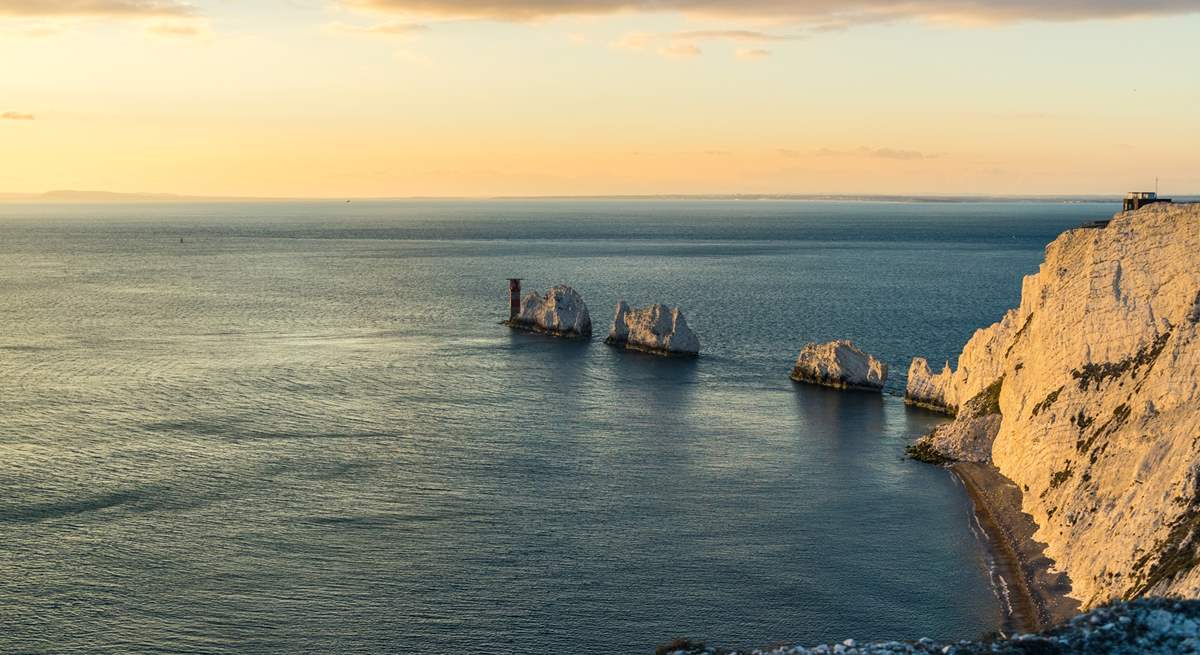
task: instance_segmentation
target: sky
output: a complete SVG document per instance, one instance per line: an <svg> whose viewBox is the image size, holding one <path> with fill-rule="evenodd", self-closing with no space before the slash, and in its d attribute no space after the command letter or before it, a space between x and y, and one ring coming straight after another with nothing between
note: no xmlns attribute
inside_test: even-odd
<svg viewBox="0 0 1200 655"><path fill-rule="evenodd" d="M1159 184L1164 194L1200 194L1200 0L193 0L0 0L0 194L68 189L264 197L352 197L679 194L1118 194Z"/></svg>

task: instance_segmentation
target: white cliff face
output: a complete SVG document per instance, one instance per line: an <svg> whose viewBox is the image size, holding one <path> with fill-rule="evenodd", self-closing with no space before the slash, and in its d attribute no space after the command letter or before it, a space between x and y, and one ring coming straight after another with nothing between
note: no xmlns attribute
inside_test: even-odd
<svg viewBox="0 0 1200 655"><path fill-rule="evenodd" d="M678 308L657 304L632 310L623 300L617 304L613 323L606 343L657 354L680 355L697 355L701 347L698 338L690 329L683 314Z"/></svg>
<svg viewBox="0 0 1200 655"><path fill-rule="evenodd" d="M872 356L865 353L848 340L837 340L822 344L810 343L804 346L797 359L796 364L791 376L793 380L844 389L859 389L878 390L882 388L886 380L888 369L886 364Z"/></svg>
<svg viewBox="0 0 1200 655"><path fill-rule="evenodd" d="M551 288L543 297L532 291L523 296L519 313L509 324L514 327L568 337L589 337L593 329L587 307L580 295L570 287L565 285L559 285Z"/></svg>
<svg viewBox="0 0 1200 655"><path fill-rule="evenodd" d="M1200 205L1152 205L1139 211L1117 215L1106 229L1071 229L1049 245L1039 272L1024 279L1021 304L998 323L977 332L964 349L952 376L931 376L925 363L914 361L908 395L942 399L950 408L961 408L990 388L998 388L999 423L989 450L992 462L1024 491L1023 508L1041 526L1034 538L1048 544L1047 555L1072 578L1072 595L1090 608L1112 599L1154 594L1200 595L1200 415ZM948 454L981 449L964 438L941 450ZM980 418L960 411L956 423ZM966 434L970 425L952 429ZM946 433L933 440L945 443Z"/></svg>

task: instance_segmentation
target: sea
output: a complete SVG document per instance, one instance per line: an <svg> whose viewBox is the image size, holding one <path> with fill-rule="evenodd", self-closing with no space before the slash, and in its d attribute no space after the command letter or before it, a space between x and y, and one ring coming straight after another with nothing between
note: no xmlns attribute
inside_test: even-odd
<svg viewBox="0 0 1200 655"><path fill-rule="evenodd" d="M756 200L542 200L0 205L0 653L412 653L645 654L680 636L727 647L880 639L977 638L1004 622L965 492L947 470L904 459L904 446L945 419L904 405L901 395L912 356L952 362L970 336L1018 303L1022 277L1036 271L1046 245L1065 229L1113 214L1118 203ZM702 342L699 359L666 359L605 346L603 341L617 302L678 304ZM885 394L841 392L793 383L787 375L805 342L848 338L892 367ZM573 342L504 328L509 277L523 278L526 291L569 283L586 299L595 329L593 339Z"/></svg>

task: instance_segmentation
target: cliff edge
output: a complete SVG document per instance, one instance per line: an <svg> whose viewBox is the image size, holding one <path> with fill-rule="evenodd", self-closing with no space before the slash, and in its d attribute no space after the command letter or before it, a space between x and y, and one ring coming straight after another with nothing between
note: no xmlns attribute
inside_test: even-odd
<svg viewBox="0 0 1200 655"><path fill-rule="evenodd" d="M1070 577L1073 595L1088 609L1112 600L1154 595L1200 596L1200 368L1200 205L1156 205L1117 215L1105 228L1070 229L1049 245L1040 271L1024 279L1020 306L969 339L955 369L933 374L924 360L914 360L906 394L911 402L956 413L956 420L917 443L914 450L930 459L990 462L1023 490L1022 508L1039 526L1035 539L1048 545L1045 553Z"/></svg>

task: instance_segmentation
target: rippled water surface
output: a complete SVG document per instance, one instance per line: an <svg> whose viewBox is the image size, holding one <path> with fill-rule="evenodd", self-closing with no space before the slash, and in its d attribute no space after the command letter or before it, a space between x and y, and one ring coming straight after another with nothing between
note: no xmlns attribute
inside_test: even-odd
<svg viewBox="0 0 1200 655"><path fill-rule="evenodd" d="M1020 277L1035 270L1045 244L1064 228L1113 212L1107 204L944 203L502 201L100 206L0 206L0 651L39 653L369 653L400 652L643 653L677 635L733 646L840 638L973 637L998 625L1000 614L968 522L969 504L946 472L902 459L905 442L940 420L897 399L795 386L786 375L805 341L848 337L887 359L898 391L911 355L952 358L972 332L1018 301ZM617 300L678 302L703 340L699 361L663 360L604 347L513 333L504 328L505 278L516 275L534 288L567 281L581 291L602 334Z"/></svg>

